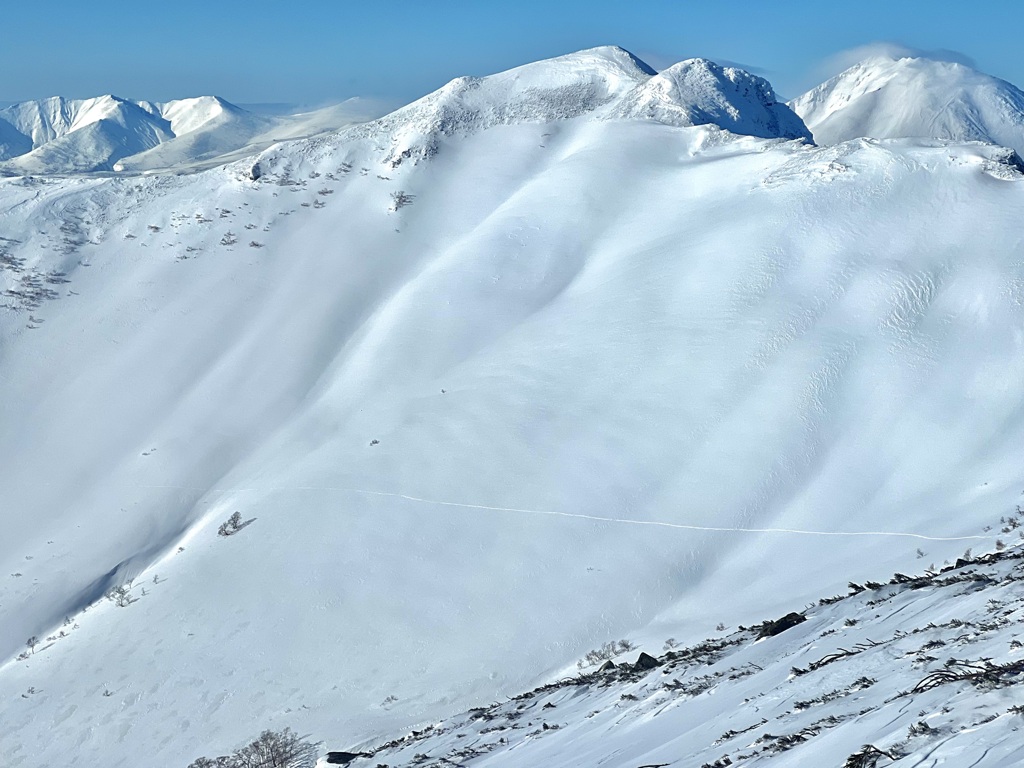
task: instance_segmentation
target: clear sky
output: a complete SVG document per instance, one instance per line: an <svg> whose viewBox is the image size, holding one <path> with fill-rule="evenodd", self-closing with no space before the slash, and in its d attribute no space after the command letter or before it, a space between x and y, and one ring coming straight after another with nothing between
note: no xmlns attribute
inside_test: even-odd
<svg viewBox="0 0 1024 768"><path fill-rule="evenodd" d="M659 68L694 55L742 65L770 79L782 96L794 96L836 69L833 57L845 50L884 40L923 50L951 49L985 71L1024 86L1024 58L1020 41L1021 0L828 0L821 2L786 0L632 0L532 0L473 2L466 0L363 0L175 0L165 3L142 0L51 0L47 3L3 3L0 13L0 101L19 101L53 95L84 97L107 93L157 101L212 93L236 102L290 102L311 105L362 94L405 102L430 91L456 76L487 74L538 59L598 45L617 43Z"/></svg>

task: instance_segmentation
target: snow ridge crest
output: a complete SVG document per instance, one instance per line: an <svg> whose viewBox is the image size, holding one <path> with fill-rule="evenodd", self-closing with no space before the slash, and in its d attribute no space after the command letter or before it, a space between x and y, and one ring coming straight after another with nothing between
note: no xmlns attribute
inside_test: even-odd
<svg viewBox="0 0 1024 768"><path fill-rule="evenodd" d="M605 46L541 61L482 78L459 77L427 96L357 130L357 135L391 135L393 147L387 159L393 167L410 158L421 159L434 155L444 137L466 134L503 124L556 122L589 115L598 120L648 120L679 127L710 125L735 133L760 137L810 140L810 133L788 106L778 101L769 82L737 68L720 66L705 59L689 59L659 73L622 47Z"/></svg>

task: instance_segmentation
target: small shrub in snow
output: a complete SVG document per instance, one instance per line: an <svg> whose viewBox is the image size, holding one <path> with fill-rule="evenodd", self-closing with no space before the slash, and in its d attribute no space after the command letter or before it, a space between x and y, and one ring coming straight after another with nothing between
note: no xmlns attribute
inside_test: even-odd
<svg viewBox="0 0 1024 768"><path fill-rule="evenodd" d="M27 639L26 644L30 649L33 654L35 649L39 642L38 637L33 635Z"/></svg>
<svg viewBox="0 0 1024 768"><path fill-rule="evenodd" d="M130 585L121 584L115 587L107 594L107 598L115 603L119 607L125 607L134 601L130 594Z"/></svg>
<svg viewBox="0 0 1024 768"><path fill-rule="evenodd" d="M577 667L580 669L597 665L636 648L636 646L629 641L624 639L623 640L613 641L605 643L598 649L592 650L587 653L584 658L577 662Z"/></svg>
<svg viewBox="0 0 1024 768"><path fill-rule="evenodd" d="M913 738L923 736L930 736L936 733L936 730L926 722L922 720L912 724L908 729L908 737Z"/></svg>
<svg viewBox="0 0 1024 768"><path fill-rule="evenodd" d="M415 198L415 196L408 194L401 190L390 193L391 195L392 203L389 209L391 211L396 211L403 207L412 203Z"/></svg>
<svg viewBox="0 0 1024 768"><path fill-rule="evenodd" d="M289 728L278 732L267 730L253 741L228 756L213 758L201 757L191 763L188 768L314 768L317 756L316 745L302 739Z"/></svg>
<svg viewBox="0 0 1024 768"><path fill-rule="evenodd" d="M240 512L236 511L231 515L227 521L221 524L218 530L218 534L221 536L230 536L237 532L243 527Z"/></svg>
<svg viewBox="0 0 1024 768"><path fill-rule="evenodd" d="M889 753L880 750L872 745L868 744L863 746L859 751L851 755L844 764L844 768L875 768L881 759L885 758L890 761L894 761L895 757Z"/></svg>

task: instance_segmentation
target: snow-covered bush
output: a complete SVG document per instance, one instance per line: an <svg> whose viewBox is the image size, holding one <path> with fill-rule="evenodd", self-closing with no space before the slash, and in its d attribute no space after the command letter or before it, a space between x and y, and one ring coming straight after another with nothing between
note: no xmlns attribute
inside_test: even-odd
<svg viewBox="0 0 1024 768"><path fill-rule="evenodd" d="M391 195L392 203L389 210L393 212L398 210L403 207L412 203L416 196L408 194L401 190L390 193Z"/></svg>
<svg viewBox="0 0 1024 768"><path fill-rule="evenodd" d="M130 592L130 583L116 586L107 594L107 598L115 603L119 607L125 607L133 602Z"/></svg>
<svg viewBox="0 0 1024 768"><path fill-rule="evenodd" d="M317 752L315 745L301 738L288 727L278 732L266 730L252 742L229 755L215 758L200 757L191 763L188 768L313 768L316 762Z"/></svg>
<svg viewBox="0 0 1024 768"><path fill-rule="evenodd" d="M604 644L599 648L588 652L581 660L577 662L577 668L582 669L588 667L595 666L606 660L610 660L617 656L637 648L634 644L627 640L610 641Z"/></svg>
<svg viewBox="0 0 1024 768"><path fill-rule="evenodd" d="M231 515L227 521L221 524L218 530L218 534L221 536L230 536L237 532L243 527L240 512L236 511Z"/></svg>

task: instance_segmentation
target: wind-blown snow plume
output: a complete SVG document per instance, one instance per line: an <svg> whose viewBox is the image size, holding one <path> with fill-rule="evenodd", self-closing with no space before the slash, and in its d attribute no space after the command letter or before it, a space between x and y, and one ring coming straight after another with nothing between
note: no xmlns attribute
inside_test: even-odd
<svg viewBox="0 0 1024 768"><path fill-rule="evenodd" d="M914 56L900 51L888 51L863 60L791 102L790 106L802 117L818 143L830 144L861 137L882 138L928 138L960 142L980 141L1002 145L1024 153L1024 93L1011 84L976 71L961 61Z"/></svg>

